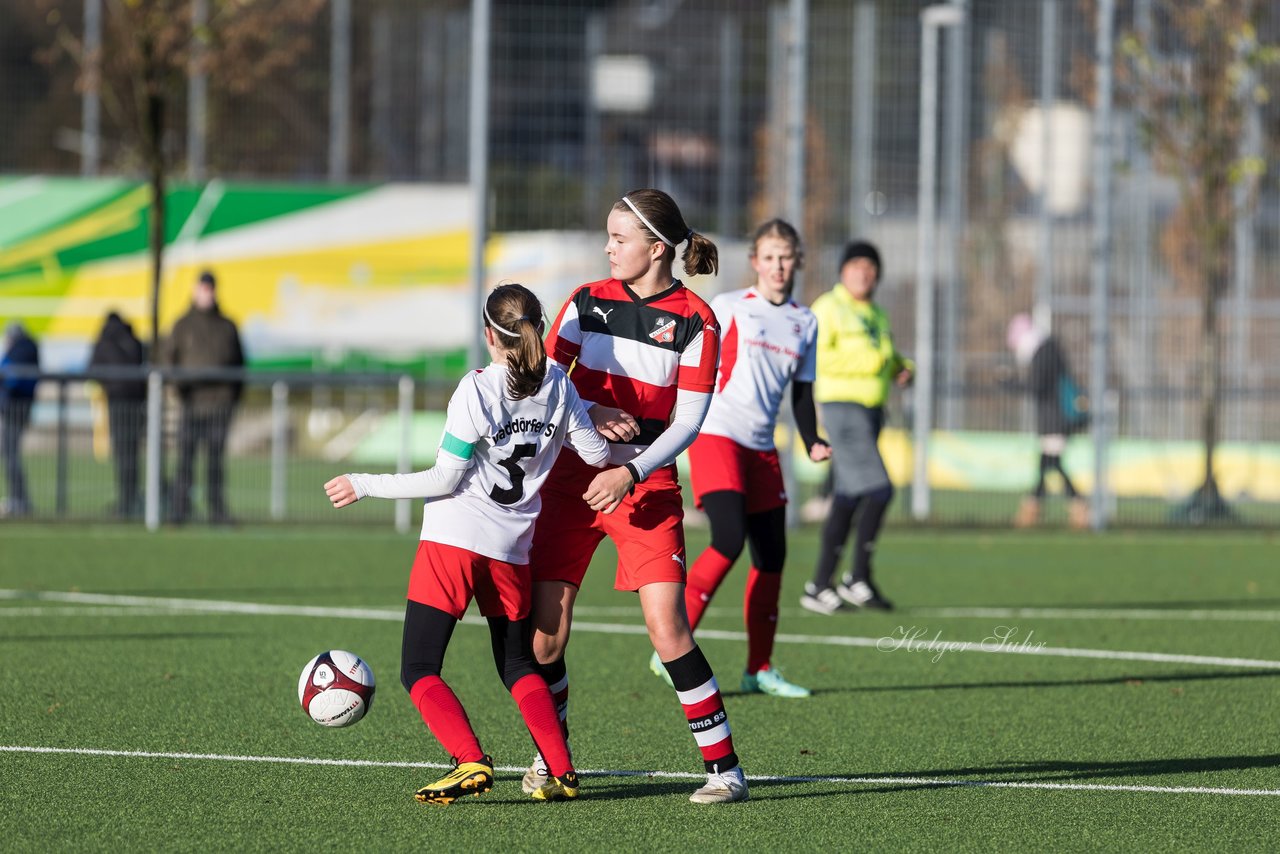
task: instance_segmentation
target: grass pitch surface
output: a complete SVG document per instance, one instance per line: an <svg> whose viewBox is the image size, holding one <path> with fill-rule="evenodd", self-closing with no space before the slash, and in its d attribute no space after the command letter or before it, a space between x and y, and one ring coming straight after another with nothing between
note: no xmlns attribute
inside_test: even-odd
<svg viewBox="0 0 1280 854"><path fill-rule="evenodd" d="M444 670L500 770L493 792L443 808L415 803L413 790L439 777L446 759L398 684L400 617L414 539L368 531L254 528L144 533L122 528L6 525L0 529L0 646L6 689L0 693L0 847L9 850L209 850L633 848L643 850L783 849L958 850L1270 849L1280 834L1280 754L1276 705L1280 674L1280 588L1274 539L1261 535L987 535L888 530L877 558L877 581L900 608L888 614L811 615L796 604L816 552L816 531L793 533L775 660L792 680L815 689L808 700L783 700L736 692L745 654L741 609L745 564L736 567L698 632L725 693L736 745L751 781L751 802L714 808L687 803L702 776L700 760L672 693L646 669L649 649L634 595L612 591L612 549L602 548L583 589L570 652L572 746L584 781L581 801L539 804L520 793L519 777L532 755L529 738L493 670L486 629L468 622L456 630ZM327 648L351 649L371 663L380 683L372 711L355 727L334 731L312 724L295 701L298 671L310 657ZM705 533L690 531L691 555L706 543Z"/></svg>

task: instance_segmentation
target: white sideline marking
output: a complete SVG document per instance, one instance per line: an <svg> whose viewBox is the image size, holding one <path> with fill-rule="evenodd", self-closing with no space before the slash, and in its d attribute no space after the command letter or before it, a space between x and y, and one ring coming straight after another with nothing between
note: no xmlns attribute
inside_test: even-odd
<svg viewBox="0 0 1280 854"><path fill-rule="evenodd" d="M1240 789L1221 787L1206 787L1068 783L1024 781L971 780L904 777L835 777L811 776L748 775L747 780L761 782L856 784L906 786L1038 789L1078 791L1104 791L1179 794L1187 793L1243 796L1280 796L1280 789ZM446 769L453 766L442 763L288 757L109 750L103 749L0 745L0 753L60 754L114 757L204 760L353 767ZM702 780L705 775L687 772L647 771L608 769L579 770L580 775L594 777L640 777ZM496 766L494 770L506 773L524 773L524 766Z"/></svg>
<svg viewBox="0 0 1280 854"><path fill-rule="evenodd" d="M1078 620L1155 620L1178 621L1280 621L1280 611L1268 610L1192 609L1185 610L1171 609L1046 608L1026 607L1016 608L920 608L904 609L904 613L916 616L1007 619L1032 618Z"/></svg>
<svg viewBox="0 0 1280 854"><path fill-rule="evenodd" d="M116 606L134 606L144 609L170 609L183 614L233 613L237 614L362 619L399 622L403 617L403 611L386 609L283 605L227 601L66 592L9 590L0 589L0 600L23 600ZM1230 657L1061 647L1044 647L944 640L947 651L1025 655L1268 669L1280 669L1280 661ZM882 649L894 647L899 638L791 634L779 633L774 640L779 643ZM646 636L644 625L574 621L574 631L579 632ZM700 629L697 636L702 639L746 641L745 632ZM465 625L487 625L483 618L473 616L462 619ZM0 618L10 610L20 609L0 609ZM916 642L923 648L926 639Z"/></svg>
<svg viewBox="0 0 1280 854"><path fill-rule="evenodd" d="M1190 609L1192 610L1073 608L1019 608L973 607L969 608L904 608L897 613L902 616L952 618L1096 620L1145 620L1179 622L1183 621L1280 622L1280 611L1272 610ZM630 617L640 613L638 605L622 606L575 606L574 615L601 617ZM106 614L106 609L57 609L33 608L25 610L14 608L0 612L5 616L37 616L49 613L60 613L66 615ZM139 610L112 612L115 617L129 613L160 616L191 612L191 601L202 603L206 600L176 600L185 604L159 607L144 612L141 606L127 606ZM710 607L703 614L712 617L740 616L740 609ZM802 608L783 608L781 612L789 617L815 617ZM200 605L195 610L213 611L218 609ZM395 611L396 620L402 617L402 612ZM9 598L25 598L0 595L0 599ZM232 603L241 608L247 603ZM0 590L0 594L13 592Z"/></svg>

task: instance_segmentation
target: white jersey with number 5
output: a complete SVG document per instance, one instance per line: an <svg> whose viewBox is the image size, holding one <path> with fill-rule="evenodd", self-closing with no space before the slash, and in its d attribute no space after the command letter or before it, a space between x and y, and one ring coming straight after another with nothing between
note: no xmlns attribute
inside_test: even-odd
<svg viewBox="0 0 1280 854"><path fill-rule="evenodd" d="M566 443L591 465L602 465L610 456L607 443L595 429L576 390L564 371L549 360L543 384L535 395L516 401L507 397L507 367L495 363L465 375L449 402L438 458L445 455L471 463L453 494L425 501L421 539L459 547L492 558L517 564L527 564L534 523L541 507L539 491L561 449Z"/></svg>

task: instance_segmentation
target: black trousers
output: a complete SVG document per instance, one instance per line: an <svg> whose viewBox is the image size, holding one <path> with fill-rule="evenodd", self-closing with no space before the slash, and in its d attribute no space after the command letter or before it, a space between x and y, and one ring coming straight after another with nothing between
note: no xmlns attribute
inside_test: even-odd
<svg viewBox="0 0 1280 854"><path fill-rule="evenodd" d="M180 420L178 436L178 461L173 500L173 514L176 520L182 521L189 517L195 457L199 446L203 446L206 453L206 483L209 518L216 520L227 516L224 486L224 452L233 410L229 406L213 410L193 410L185 407Z"/></svg>
<svg viewBox="0 0 1280 854"><path fill-rule="evenodd" d="M31 507L21 455L21 439L31 420L32 400L20 399L0 403L0 456L3 460L8 492L8 506L11 513L20 514L30 513Z"/></svg>
<svg viewBox="0 0 1280 854"><path fill-rule="evenodd" d="M144 418L144 403L136 400L108 400L108 418L111 449L115 474L117 499L116 512L122 516L129 516L139 513L142 507L139 485L139 464Z"/></svg>

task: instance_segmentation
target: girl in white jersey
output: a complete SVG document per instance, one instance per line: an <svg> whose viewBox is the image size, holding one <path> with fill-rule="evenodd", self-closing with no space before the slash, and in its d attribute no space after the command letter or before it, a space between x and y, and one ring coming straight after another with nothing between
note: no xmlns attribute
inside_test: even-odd
<svg viewBox="0 0 1280 854"><path fill-rule="evenodd" d="M791 384L793 409L802 442L814 462L828 459L831 447L818 437L812 386L815 376L817 322L811 310L791 300L794 275L803 262L799 233L786 222L775 218L756 229L749 259L758 279L753 287L721 294L710 303L721 328L721 355L715 392L700 434L689 449L692 488L697 502L707 515L711 526L711 544L690 567L684 598L691 628L696 628L712 597L747 544L752 562L746 585L744 615L748 639L747 663L741 683L743 692L793 698L809 696L809 690L787 681L770 662L777 625L781 576L786 556L786 498L774 433L785 388ZM655 657L650 668L665 679L670 677Z"/></svg>
<svg viewBox="0 0 1280 854"><path fill-rule="evenodd" d="M538 671L532 652L531 583L528 554L535 520L542 504L538 490L566 442L586 463L600 468L610 459L607 444L593 426L575 388L561 368L548 362L542 342L542 309L536 297L522 285L508 284L497 287L486 300L484 335L493 363L464 377L449 402L444 433L433 469L398 475L347 474L333 479L324 485L334 507L344 507L364 497L425 498L421 539L410 578L402 650L402 682L427 726L456 763L453 772L416 792L418 801L447 805L462 795L487 793L493 782L493 759L484 753L455 694L439 675L451 632L473 598L488 621L499 674L515 700L537 747L551 768L545 783L531 793L538 800L565 800L577 797L578 783L548 686Z"/></svg>

